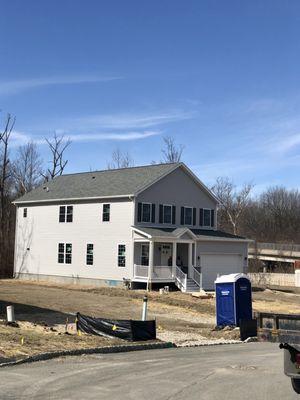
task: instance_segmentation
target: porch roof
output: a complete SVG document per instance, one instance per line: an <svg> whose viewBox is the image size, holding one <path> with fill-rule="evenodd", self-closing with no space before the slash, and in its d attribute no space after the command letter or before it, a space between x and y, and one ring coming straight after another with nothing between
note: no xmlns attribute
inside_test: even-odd
<svg viewBox="0 0 300 400"><path fill-rule="evenodd" d="M194 229L186 227L174 228L145 227L138 226L134 226L133 228L137 233L144 234L148 238L152 239L158 238L173 239L177 239L186 233L190 235L194 240L200 240L223 241L251 241L244 237L235 235L222 231L218 230L198 229Z"/></svg>

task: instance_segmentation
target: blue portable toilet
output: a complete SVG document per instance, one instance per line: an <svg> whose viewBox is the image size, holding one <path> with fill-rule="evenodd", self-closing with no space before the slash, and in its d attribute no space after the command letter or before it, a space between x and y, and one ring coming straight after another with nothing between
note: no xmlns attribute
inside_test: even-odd
<svg viewBox="0 0 300 400"><path fill-rule="evenodd" d="M216 314L217 326L223 326L232 325L239 326L241 320L252 320L252 294L251 283L246 274L238 273L234 274L223 275L217 278L215 282L216 300Z"/></svg>

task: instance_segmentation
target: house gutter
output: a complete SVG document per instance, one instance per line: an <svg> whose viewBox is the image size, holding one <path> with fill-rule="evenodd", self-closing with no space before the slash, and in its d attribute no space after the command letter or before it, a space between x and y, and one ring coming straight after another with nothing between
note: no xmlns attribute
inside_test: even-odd
<svg viewBox="0 0 300 400"><path fill-rule="evenodd" d="M73 201L94 200L108 199L121 198L128 198L131 200L136 196L133 194L125 194L127 195L123 195L99 196L93 197L65 198L50 199L36 200L26 200L22 201L22 200L18 201L18 200L11 203L18 206L20 204L26 204L43 203L47 203L68 202Z"/></svg>

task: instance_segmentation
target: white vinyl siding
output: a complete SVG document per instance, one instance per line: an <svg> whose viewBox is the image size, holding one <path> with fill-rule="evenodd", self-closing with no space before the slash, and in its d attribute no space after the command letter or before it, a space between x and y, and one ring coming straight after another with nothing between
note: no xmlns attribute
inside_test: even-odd
<svg viewBox="0 0 300 400"><path fill-rule="evenodd" d="M61 276L73 278L77 277L91 279L116 280L122 282L123 278L128 279L132 278L132 234L131 227L133 223L133 202L129 200L110 201L111 218L109 223L102 223L102 216L103 204L107 204L107 201L102 202L78 202L74 208L76 215L72 223L62 223L58 225L58 216L59 204L49 204L28 206L28 217L23 219L23 208L18 207L15 272L20 273ZM58 263L58 243L72 243L72 261L71 268L67 268L64 264ZM118 244L126 244L126 267L118 268L117 259ZM86 259L87 244L94 244L93 267L87 267Z"/></svg>

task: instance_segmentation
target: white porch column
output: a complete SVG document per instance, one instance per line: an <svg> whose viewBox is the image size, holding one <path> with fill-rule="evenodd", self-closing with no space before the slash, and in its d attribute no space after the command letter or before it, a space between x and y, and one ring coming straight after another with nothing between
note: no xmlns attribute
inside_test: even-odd
<svg viewBox="0 0 300 400"><path fill-rule="evenodd" d="M177 243L175 242L173 242L172 253L172 275L175 276L176 274L176 269L177 253Z"/></svg>
<svg viewBox="0 0 300 400"><path fill-rule="evenodd" d="M150 291L152 288L152 279L153 273L154 255L154 243L151 239L149 242L149 261L148 274L147 287L147 291Z"/></svg>
<svg viewBox="0 0 300 400"><path fill-rule="evenodd" d="M188 246L188 265L189 277L191 276L192 272L193 259L192 254L192 243L189 243Z"/></svg>

